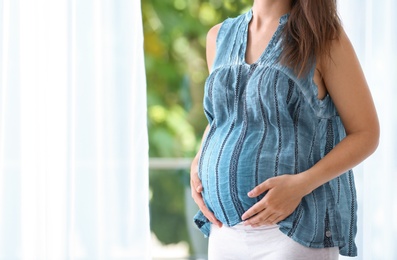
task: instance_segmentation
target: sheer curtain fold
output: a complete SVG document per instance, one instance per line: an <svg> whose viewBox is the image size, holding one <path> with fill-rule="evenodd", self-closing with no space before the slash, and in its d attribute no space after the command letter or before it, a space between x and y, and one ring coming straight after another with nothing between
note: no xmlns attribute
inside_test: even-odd
<svg viewBox="0 0 397 260"><path fill-rule="evenodd" d="M394 185L397 181L396 145L397 141L396 135L397 129L397 111L395 107L395 101L397 97L396 87L397 77L395 62L397 58L397 24L394 17L397 10L397 2L393 0L350 0L348 1L338 1L341 17L345 28L354 46L363 68L376 105L381 127L381 137L379 146L376 152L359 167L355 174L358 186L359 204L359 230L358 237L359 255L356 259L397 259L397 250L395 243L397 236L397 195Z"/></svg>
<svg viewBox="0 0 397 260"><path fill-rule="evenodd" d="M0 0L0 218L0 259L149 259L148 171L146 117L146 86L143 55L143 38L140 2L134 1L20 0Z"/></svg>

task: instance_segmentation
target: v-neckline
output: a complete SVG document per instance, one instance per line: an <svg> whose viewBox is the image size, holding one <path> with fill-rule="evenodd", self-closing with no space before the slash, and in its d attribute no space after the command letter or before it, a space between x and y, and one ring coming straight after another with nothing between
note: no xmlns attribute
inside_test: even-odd
<svg viewBox="0 0 397 260"><path fill-rule="evenodd" d="M247 15L245 27L243 44L244 44L243 48L242 59L243 63L249 66L252 66L260 63L268 52L270 51L271 47L279 34L280 28L287 20L289 16L289 12L283 15L279 18L279 23L276 29L273 33L269 41L259 57L258 57L256 61L252 63L248 63L246 60L247 49L248 45L249 29L249 25L252 20L253 16L253 13L252 8Z"/></svg>

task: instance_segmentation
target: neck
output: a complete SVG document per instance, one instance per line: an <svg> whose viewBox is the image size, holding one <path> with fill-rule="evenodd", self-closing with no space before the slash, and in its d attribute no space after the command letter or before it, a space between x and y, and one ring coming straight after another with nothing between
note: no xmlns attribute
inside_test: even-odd
<svg viewBox="0 0 397 260"><path fill-rule="evenodd" d="M278 21L281 16L289 12L290 12L291 6L291 0L254 0L254 3L252 8L253 14L253 22L256 23L260 23L264 22L265 23L277 20Z"/></svg>

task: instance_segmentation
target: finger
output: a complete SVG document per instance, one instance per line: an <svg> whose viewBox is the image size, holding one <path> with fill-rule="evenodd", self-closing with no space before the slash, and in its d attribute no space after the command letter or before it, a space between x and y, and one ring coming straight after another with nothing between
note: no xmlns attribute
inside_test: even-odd
<svg viewBox="0 0 397 260"><path fill-rule="evenodd" d="M198 176L198 172L196 170L195 172L191 172L191 188L195 190L195 191L199 193L203 191L203 189L201 181Z"/></svg>
<svg viewBox="0 0 397 260"><path fill-rule="evenodd" d="M209 209L205 207L201 210L205 217L212 223L219 227L222 227L222 224Z"/></svg>
<svg viewBox="0 0 397 260"><path fill-rule="evenodd" d="M277 224L281 221L285 219L285 217L283 216L279 216L271 222L274 224Z"/></svg>
<svg viewBox="0 0 397 260"><path fill-rule="evenodd" d="M198 185L197 183L196 190L199 194L200 193L203 191L203 188L200 182Z"/></svg>
<svg viewBox="0 0 397 260"><path fill-rule="evenodd" d="M265 211L263 210L267 207L266 206L263 200L261 200L255 204L242 215L242 220L244 221L252 217L260 212Z"/></svg>
<svg viewBox="0 0 397 260"><path fill-rule="evenodd" d="M203 190L203 188L200 180L196 181L191 180L191 187L192 191L193 191L197 193L201 193Z"/></svg>
<svg viewBox="0 0 397 260"><path fill-rule="evenodd" d="M257 186L249 192L248 191L248 196L252 198L260 195L271 188L271 184L270 186L271 181L270 180L272 179L269 179L264 182L263 182Z"/></svg>
<svg viewBox="0 0 397 260"><path fill-rule="evenodd" d="M247 221L248 222L243 224L247 225L251 225L253 227L257 227L267 225L272 225L270 219L275 219L276 217L277 216L273 213L269 213L269 210L265 210L264 212L259 214L251 219Z"/></svg>
<svg viewBox="0 0 397 260"><path fill-rule="evenodd" d="M275 213L271 215L265 220L264 221L264 225L274 225L276 224L279 217L279 215Z"/></svg>
<svg viewBox="0 0 397 260"><path fill-rule="evenodd" d="M200 193L195 193L193 192L192 196L195 202L198 206L200 210L209 221L214 224L218 226L218 227L222 227L222 223L216 218L212 211L209 210L206 205Z"/></svg>

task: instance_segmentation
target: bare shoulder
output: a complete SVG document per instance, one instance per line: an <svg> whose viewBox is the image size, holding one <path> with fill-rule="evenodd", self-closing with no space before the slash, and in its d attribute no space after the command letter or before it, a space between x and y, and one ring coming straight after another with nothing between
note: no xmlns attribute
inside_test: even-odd
<svg viewBox="0 0 397 260"><path fill-rule="evenodd" d="M219 30L222 24L223 23L219 23L211 28L208 32L207 34L206 47L206 53L207 63L209 71L210 71L215 57L216 51L216 41Z"/></svg>
<svg viewBox="0 0 397 260"><path fill-rule="evenodd" d="M342 27L339 37L332 41L329 56L322 57L320 61L320 69L328 92L336 97L339 97L338 93L342 93L345 95L350 94L349 91L360 91L368 88L361 66L352 44Z"/></svg>
<svg viewBox="0 0 397 260"><path fill-rule="evenodd" d="M352 133L358 131L378 131L379 127L375 108L370 91L358 58L350 41L345 31L342 29L339 39L333 41L330 51L330 57L322 60L322 73L325 85L333 101L344 124L347 133Z"/></svg>
<svg viewBox="0 0 397 260"><path fill-rule="evenodd" d="M330 50L329 57L322 57L320 60L320 67L322 74L325 74L333 68L339 67L348 61L355 63L355 65L359 65L357 57L355 51L351 42L348 36L342 27L338 39L333 40L331 46Z"/></svg>

